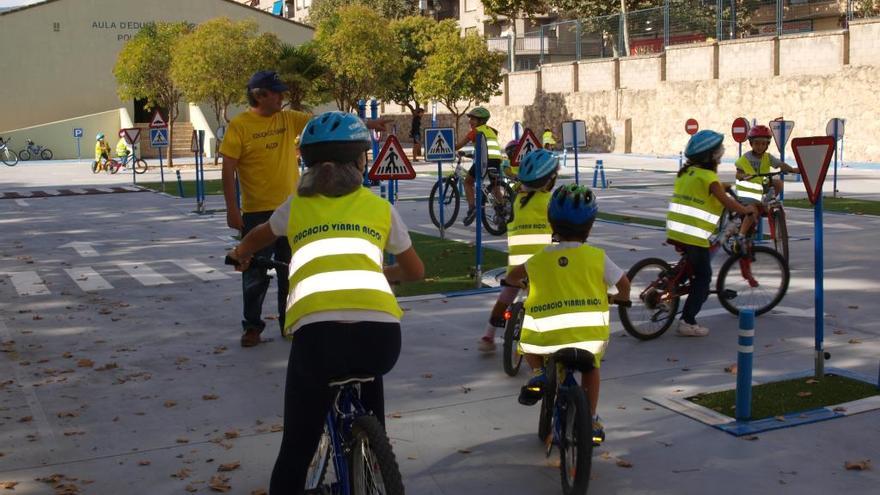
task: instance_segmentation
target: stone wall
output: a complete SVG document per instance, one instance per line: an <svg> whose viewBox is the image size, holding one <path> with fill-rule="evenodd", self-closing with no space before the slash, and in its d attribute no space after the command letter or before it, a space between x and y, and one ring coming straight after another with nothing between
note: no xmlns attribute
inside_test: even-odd
<svg viewBox="0 0 880 495"><path fill-rule="evenodd" d="M854 66L863 65L880 65L880 23L873 20L859 20L851 22L850 30L849 51L849 63Z"/></svg>
<svg viewBox="0 0 880 495"><path fill-rule="evenodd" d="M719 50L718 79L757 78L767 78L775 75L775 59L776 38L755 38L753 39L733 40L720 43Z"/></svg>
<svg viewBox="0 0 880 495"><path fill-rule="evenodd" d="M662 80L664 61L664 56L650 55L652 56L628 57L619 59L620 88L635 89L652 89L657 87Z"/></svg>
<svg viewBox="0 0 880 495"><path fill-rule="evenodd" d="M680 45L667 47L666 54L667 74L666 81L689 81L713 79L715 73L716 63L715 59L717 46L714 42L706 44Z"/></svg>
<svg viewBox="0 0 880 495"><path fill-rule="evenodd" d="M612 90L618 87L618 59L597 59L599 60L583 61L577 63L579 91L595 91Z"/></svg>
<svg viewBox="0 0 880 495"><path fill-rule="evenodd" d="M547 65L542 67L541 74L542 91L549 93L565 93L575 91L574 82L577 75L576 70L573 70L572 62L563 64Z"/></svg>
<svg viewBox="0 0 880 495"><path fill-rule="evenodd" d="M840 70L844 65L844 32L809 33L784 37L779 40L779 75L805 74L832 74Z"/></svg>

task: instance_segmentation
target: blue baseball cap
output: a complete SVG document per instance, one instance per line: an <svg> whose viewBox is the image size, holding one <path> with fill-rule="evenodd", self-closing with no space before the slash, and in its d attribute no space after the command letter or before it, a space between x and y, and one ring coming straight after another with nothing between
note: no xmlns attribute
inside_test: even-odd
<svg viewBox="0 0 880 495"><path fill-rule="evenodd" d="M248 90L259 89L266 89L277 92L283 92L288 90L288 88L280 79L278 75L275 71L257 71L250 79L247 86Z"/></svg>

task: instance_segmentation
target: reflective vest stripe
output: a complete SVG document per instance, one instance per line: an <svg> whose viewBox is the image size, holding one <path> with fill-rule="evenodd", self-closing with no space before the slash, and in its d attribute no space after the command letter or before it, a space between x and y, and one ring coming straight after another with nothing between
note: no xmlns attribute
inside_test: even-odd
<svg viewBox="0 0 880 495"><path fill-rule="evenodd" d="M497 138L497 135L492 129L485 125L482 125L475 128L476 131L482 133L486 139L487 155L489 159L502 159L503 155Z"/></svg>
<svg viewBox="0 0 880 495"><path fill-rule="evenodd" d="M287 308L289 309L298 301L314 293L354 289L379 291L389 294L393 294L383 273L379 272L356 270L327 272L316 274L302 280L290 291Z"/></svg>
<svg viewBox="0 0 880 495"><path fill-rule="evenodd" d="M547 245L552 242L552 238L551 234L527 234L523 235L513 235L508 238L508 247L513 246L532 245L536 244L543 245Z"/></svg>
<svg viewBox="0 0 880 495"><path fill-rule="evenodd" d="M576 348L585 350L590 352L597 356L601 356L607 348L607 341L587 341L561 345L539 346L520 341L520 348L521 352L531 354L551 354L564 348Z"/></svg>
<svg viewBox="0 0 880 495"><path fill-rule="evenodd" d="M508 262L510 266L515 266L523 264L527 262L534 254L527 254L523 255L509 255Z"/></svg>
<svg viewBox="0 0 880 495"><path fill-rule="evenodd" d="M714 232L703 229L672 220L667 219L667 230L684 234L702 239L709 239Z"/></svg>
<svg viewBox="0 0 880 495"><path fill-rule="evenodd" d="M738 198L746 198L761 201L763 197L763 188L762 184L758 184L748 181L744 181L736 180L736 190Z"/></svg>
<svg viewBox="0 0 880 495"><path fill-rule="evenodd" d="M349 254L360 254L365 256L374 261L377 267L382 268L383 253L381 249L373 243L361 238L329 238L314 241L301 247L293 254L290 266L290 273L293 274L309 262L321 257L334 255Z"/></svg>
<svg viewBox="0 0 880 495"><path fill-rule="evenodd" d="M715 224L720 220L720 216L697 208L677 203L670 203L669 210L670 212L677 213L687 216L696 218L702 221Z"/></svg>
<svg viewBox="0 0 880 495"><path fill-rule="evenodd" d="M610 315L608 311L594 311L590 312L583 312L565 313L557 315L540 318L534 318L530 315L526 314L523 321L523 329L527 329L537 332L544 332L553 331L566 328L581 327L606 326L610 324Z"/></svg>

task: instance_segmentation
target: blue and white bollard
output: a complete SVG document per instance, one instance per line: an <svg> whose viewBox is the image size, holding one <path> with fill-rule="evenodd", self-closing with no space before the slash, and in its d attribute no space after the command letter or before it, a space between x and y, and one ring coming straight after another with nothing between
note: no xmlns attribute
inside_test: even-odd
<svg viewBox="0 0 880 495"><path fill-rule="evenodd" d="M755 332L754 328L755 316L753 310L741 310L739 316L737 375L735 415L737 421L747 421L751 417L752 381L752 373Z"/></svg>
<svg viewBox="0 0 880 495"><path fill-rule="evenodd" d="M597 160L595 169L594 167L594 172L592 185L593 189L597 187L599 178L601 177L601 185L602 189L606 189L607 187L603 163L603 160Z"/></svg>

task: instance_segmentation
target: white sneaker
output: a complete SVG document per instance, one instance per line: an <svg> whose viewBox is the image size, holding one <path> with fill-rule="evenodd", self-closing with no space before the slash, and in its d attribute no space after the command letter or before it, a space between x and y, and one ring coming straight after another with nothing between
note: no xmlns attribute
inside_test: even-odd
<svg viewBox="0 0 880 495"><path fill-rule="evenodd" d="M493 337L484 336L479 340L478 351L485 353L490 353L496 351L496 345Z"/></svg>
<svg viewBox="0 0 880 495"><path fill-rule="evenodd" d="M697 324L689 324L683 321L684 320L679 320L678 326L676 330L676 335L684 337L703 337L709 335L709 329L705 327L701 326Z"/></svg>

